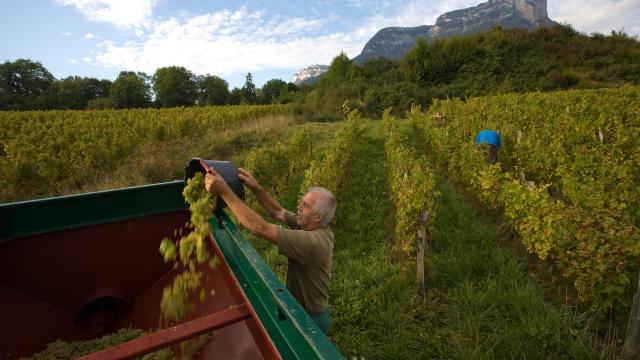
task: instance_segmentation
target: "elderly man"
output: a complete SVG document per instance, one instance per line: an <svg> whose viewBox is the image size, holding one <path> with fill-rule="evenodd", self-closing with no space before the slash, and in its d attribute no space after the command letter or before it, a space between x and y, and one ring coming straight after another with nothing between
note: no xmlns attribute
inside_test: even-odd
<svg viewBox="0 0 640 360"><path fill-rule="evenodd" d="M288 258L287 287L303 308L307 311L322 330L327 334L331 323L328 308L328 304L334 236L328 225L335 213L336 201L332 193L322 187L311 188L298 205L297 215L285 210L245 169L239 168L238 176L248 188L252 190L264 210L272 217L292 228L286 229L267 222L256 212L239 199L229 187L221 176L212 169L206 175L205 186L207 191L221 196L241 224L252 233L269 241L278 247L279 253Z"/></svg>

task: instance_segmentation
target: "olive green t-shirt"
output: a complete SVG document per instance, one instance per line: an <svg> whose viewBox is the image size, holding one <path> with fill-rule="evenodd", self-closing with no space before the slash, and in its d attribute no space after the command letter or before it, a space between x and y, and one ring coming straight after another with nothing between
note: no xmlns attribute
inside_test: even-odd
<svg viewBox="0 0 640 360"><path fill-rule="evenodd" d="M328 292L330 283L333 247L334 235L328 226L319 228L311 231L299 230L296 221L296 217L293 213L286 211L285 216L286 224L293 229L278 228L277 241L279 253L288 258L287 287L292 294L309 314L314 315L327 308L329 296Z"/></svg>

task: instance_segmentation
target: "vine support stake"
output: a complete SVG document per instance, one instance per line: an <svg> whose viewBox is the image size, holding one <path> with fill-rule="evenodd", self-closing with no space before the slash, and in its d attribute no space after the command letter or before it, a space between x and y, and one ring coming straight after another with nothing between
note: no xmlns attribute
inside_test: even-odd
<svg viewBox="0 0 640 360"><path fill-rule="evenodd" d="M420 225L418 231L418 245L416 261L417 269L417 284L420 292L423 297L425 296L425 288L424 265L424 256L426 244L426 228L427 220L429 213L427 209L424 209L421 214L419 221Z"/></svg>
<svg viewBox="0 0 640 360"><path fill-rule="evenodd" d="M636 359L640 353L640 274L638 280L638 285L634 299L628 324L623 354L623 359Z"/></svg>

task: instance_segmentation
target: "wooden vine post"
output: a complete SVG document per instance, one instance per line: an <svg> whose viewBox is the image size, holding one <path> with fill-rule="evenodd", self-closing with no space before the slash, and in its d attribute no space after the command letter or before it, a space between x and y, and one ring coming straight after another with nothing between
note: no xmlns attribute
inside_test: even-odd
<svg viewBox="0 0 640 360"><path fill-rule="evenodd" d="M426 230L427 225L427 220L429 213L427 209L423 210L419 220L418 239L417 256L416 260L417 266L417 284L420 292L423 297L425 294L425 288L424 265L424 256L426 244L427 231Z"/></svg>
<svg viewBox="0 0 640 360"><path fill-rule="evenodd" d="M623 359L637 359L640 355L640 276L639 276L637 289L634 298L630 316L629 319L624 347Z"/></svg>

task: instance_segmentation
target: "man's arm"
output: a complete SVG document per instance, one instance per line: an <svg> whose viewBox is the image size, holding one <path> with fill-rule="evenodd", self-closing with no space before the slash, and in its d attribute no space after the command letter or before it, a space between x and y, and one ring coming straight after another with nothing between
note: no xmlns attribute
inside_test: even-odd
<svg viewBox="0 0 640 360"><path fill-rule="evenodd" d="M212 169L206 176L205 181L205 186L208 192L220 195L237 218L239 222L253 234L263 238L277 245L277 226L266 221L257 213L243 202L229 187L220 175Z"/></svg>
<svg viewBox="0 0 640 360"><path fill-rule="evenodd" d="M248 171L242 168L238 168L238 176L245 184L248 187L253 191L258 201L265 211L272 217L284 224L286 223L285 218L285 209L258 183Z"/></svg>

